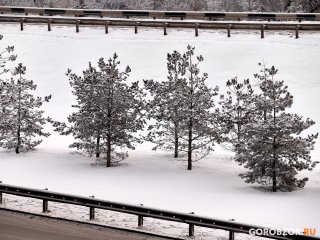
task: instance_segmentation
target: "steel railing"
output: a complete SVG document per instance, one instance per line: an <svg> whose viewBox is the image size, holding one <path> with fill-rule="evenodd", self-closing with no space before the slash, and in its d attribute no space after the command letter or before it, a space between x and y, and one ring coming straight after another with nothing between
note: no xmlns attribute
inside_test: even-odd
<svg viewBox="0 0 320 240"><path fill-rule="evenodd" d="M261 12L224 12L202 11L169 11L123 10L88 9L76 9L54 8L46 8L24 7L0 6L0 13L26 14L51 15L86 16L113 17L127 17L125 18L134 17L163 18L199 19L208 19L213 20L217 19L232 20L258 20L262 19L273 20L295 20L299 21L304 20L312 21L316 20L320 20L320 13L283 13Z"/></svg>
<svg viewBox="0 0 320 240"><path fill-rule="evenodd" d="M80 25L95 26L99 25L105 27L105 33L109 33L109 26L118 27L120 26L125 27L134 27L136 34L138 31L138 27L144 27L163 28L164 35L167 35L167 28L194 28L195 36L199 36L199 29L223 29L227 31L228 37L231 37L231 29L246 30L257 30L261 31L261 38L265 37L265 31L276 31L280 30L287 31L294 31L297 39L300 31L320 31L320 22L305 23L299 23L289 22L285 23L277 22L249 22L227 21L203 21L185 20L185 21L161 19L162 20L140 19L141 20L127 19L103 18L92 18L69 17L35 16L0 15L0 22L20 23L21 30L23 30L26 23L37 24L47 24L50 32L52 28L52 24L73 25L76 27L76 32L79 32Z"/></svg>
<svg viewBox="0 0 320 240"><path fill-rule="evenodd" d="M12 195L43 200L43 204L42 208L43 212L48 212L48 202L66 203L67 204L84 206L89 208L90 219L94 221L95 215L95 209L101 209L118 212L136 215L138 216L138 226L143 226L143 218L147 217L152 218L166 220L176 222L185 223L189 225L189 236L194 236L194 226L196 226L214 229L221 229L229 232L229 239L234 240L234 234L237 233L250 234L250 230L267 229L263 227L239 223L232 221L227 221L205 217L195 215L163 210L152 208L102 200L91 197L83 197L79 196L48 191L49 190L41 190L10 185L0 183L0 204L3 204L3 194L7 194ZM301 235L282 235L282 231L281 234L275 235L264 235L260 237L288 240L290 239L297 240L320 239L318 238Z"/></svg>

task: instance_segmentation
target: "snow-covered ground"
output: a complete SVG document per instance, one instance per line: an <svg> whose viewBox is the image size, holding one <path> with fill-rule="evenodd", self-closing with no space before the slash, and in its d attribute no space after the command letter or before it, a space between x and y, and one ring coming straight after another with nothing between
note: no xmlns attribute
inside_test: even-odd
<svg viewBox="0 0 320 240"><path fill-rule="evenodd" d="M35 151L18 155L4 150L0 150L0 180L5 183L75 194L134 204L142 204L146 206L184 212L195 212L195 214L258 225L281 228L318 228L319 235L320 197L320 165L312 172L304 172L300 174L310 178L305 188L290 192L279 192L275 193L259 191L254 185L247 185L237 175L245 170L231 160L231 155L218 147L216 152L195 164L193 171L186 171L186 163L184 158L174 159L167 153L151 151L152 145L147 143L137 146L136 151L130 151L130 157L120 166L107 169L93 165L95 159L86 157L67 147L73 139L53 133ZM200 36L195 38L193 30L169 30L167 36L163 36L162 29L139 29L139 33L135 35L132 28L111 29L109 34L105 36L103 28L81 28L79 33L75 33L75 29L71 27L53 26L53 32L48 32L46 26L37 26L27 25L22 33L17 24L0 24L0 34L4 34L0 49L8 45L14 45L18 58L17 62L23 62L27 67L27 77L34 80L38 85L37 93L42 96L52 94L53 100L44 107L46 114L57 120L64 121L72 110L71 105L74 101L65 73L68 67L80 74L88 65L89 60L94 64L101 57L109 58L116 51L124 67L129 64L132 70L130 81L146 79L162 80L166 78L166 53L174 50L185 51L187 44L195 45L197 54L202 54L205 60L201 66L202 71L209 73L208 84L212 86L218 85L223 93L226 80L236 76L253 79L253 74L259 71L258 62L264 61L279 68L279 77L289 85L289 91L295 96L292 111L311 118L317 122L309 132L319 131L320 114L318 105L320 101L320 67L320 33L302 33L299 39L294 38L292 33L266 33L266 38L262 40L258 32L234 32L231 38L227 38L225 31L200 31ZM182 235L186 235L186 228L155 221L147 228ZM87 209L70 208L70 206L57 205L51 214L71 216L72 212L79 217L87 218ZM20 198L7 196L5 206L40 211L40 202L28 201L28 207L22 206ZM122 222L122 226L136 226L136 219L110 214L106 223L118 222L112 218L127 220ZM320 160L320 140L312 154L313 160ZM207 236L209 231L205 229L200 236Z"/></svg>

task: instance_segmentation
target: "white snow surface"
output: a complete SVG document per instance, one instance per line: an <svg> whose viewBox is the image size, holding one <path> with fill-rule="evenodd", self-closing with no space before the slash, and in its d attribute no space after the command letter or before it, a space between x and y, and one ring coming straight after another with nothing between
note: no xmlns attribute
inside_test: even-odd
<svg viewBox="0 0 320 240"><path fill-rule="evenodd" d="M16 155L13 151L0 150L0 180L4 183L80 195L133 204L141 204L145 206L201 215L225 220L234 219L238 222L280 228L318 228L319 235L320 197L320 166L311 172L301 172L300 176L310 178L305 188L290 192L267 192L259 190L256 185L248 185L238 176L244 169L231 160L233 155L218 146L216 151L204 159L195 163L193 171L187 171L185 158L174 159L169 153L151 151L151 143L139 144L135 151L129 151L129 157L118 167L106 168L94 165L95 159L86 157L67 146L72 142L72 137L60 136L47 126L52 133L35 151ZM87 67L89 61L95 64L100 57L109 58L114 52L118 53L123 69L128 64L131 68L130 81L149 79L162 80L166 79L166 54L174 50L185 51L188 44L195 46L197 54L202 54L205 60L200 66L202 71L209 74L208 85L213 86L218 85L223 93L226 80L236 76L253 79L253 74L261 70L256 63L265 61L268 65L275 65L279 70L278 79L283 79L289 87L289 91L294 95L294 104L291 111L313 119L316 123L309 132L319 131L320 117L319 107L320 97L319 65L320 59L320 33L301 33L299 39L295 39L292 33L266 33L266 39L260 39L259 32L232 32L231 38L227 38L225 31L200 30L200 36L195 38L193 30L168 30L168 36L163 36L162 29L152 29L140 28L137 35L132 28L111 28L107 36L102 28L80 27L80 33L75 33L75 28L62 26L53 26L49 33L46 26L26 25L24 31L20 31L18 24L0 24L0 34L4 35L0 49L13 44L18 58L16 62L23 62L27 67L27 77L34 80L38 86L37 93L42 96L52 94L52 101L44 106L45 113L58 121L65 121L72 110L71 106L75 101L65 74L68 68L79 74ZM75 207L61 205L51 213L70 216L72 212L87 215L87 210L77 211ZM5 207L25 209L19 197L6 196ZM38 201L24 200L32 211L39 211L41 206ZM171 232L174 225L154 221L157 228ZM320 160L320 141L318 141L312 155L313 160ZM186 234L186 229L173 231L181 236ZM121 218L124 226L130 226L126 217ZM111 214L109 224L115 216ZM131 225L136 226L136 218Z"/></svg>

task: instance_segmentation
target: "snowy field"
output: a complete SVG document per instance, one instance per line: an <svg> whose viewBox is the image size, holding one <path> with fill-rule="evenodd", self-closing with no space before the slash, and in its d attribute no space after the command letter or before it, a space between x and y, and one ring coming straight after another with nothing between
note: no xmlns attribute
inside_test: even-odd
<svg viewBox="0 0 320 240"><path fill-rule="evenodd" d="M136 150L129 152L129 158L125 160L121 166L107 169L93 165L95 159L82 156L80 153L68 148L73 139L53 133L34 152L17 154L3 150L0 151L0 180L5 183L87 196L93 195L97 198L177 211L196 214L225 220L234 219L238 222L280 228L317 228L320 235L319 221L320 211L320 165L312 172L301 172L301 177L306 176L310 178L305 188L290 192L264 192L257 189L255 185L248 185L237 175L245 170L231 160L231 153L224 151L219 147L213 154L196 163L193 171L187 171L185 158L173 159L168 153L151 151L152 145L148 143L139 144ZM53 98L50 103L44 106L45 113L58 121L65 121L72 110L71 104L75 102L65 74L68 68L78 73L87 67L90 60L94 65L101 56L107 58L117 51L123 68L128 64L132 70L129 81L148 79L162 80L166 78L166 53L174 50L185 51L187 44L195 45L197 54L202 54L206 60L200 65L201 71L209 73L208 85L212 86L219 85L223 94L226 80L236 76L253 79L253 74L259 71L258 62L264 61L269 65L275 65L279 70L278 79L283 79L289 86L289 91L295 96L292 111L317 121L310 131L319 133L320 115L319 109L320 97L320 48L320 33L302 33L300 39L295 39L292 33L266 33L266 38L261 41L259 32L233 32L231 38L227 38L225 31L200 31L200 36L195 38L193 30L169 30L167 36L163 36L162 29L139 29L139 33L135 35L132 28L111 29L109 34L105 36L103 28L80 28L80 33L76 33L73 27L53 26L53 32L48 32L46 26L26 26L25 31L21 32L18 25L2 24L0 28L0 34L4 35L0 49L8 45L15 45L15 51L18 56L17 62L23 62L27 67L27 79L33 79L38 85L37 93L42 96L52 94ZM87 209L78 209L60 205L52 210L53 215L75 216L87 219ZM187 235L186 226L181 227L169 223L154 221L159 231L181 235ZM107 219L107 224L114 222L126 227L136 227L136 219L112 214ZM6 197L5 207L27 209L18 198ZM38 201L28 201L28 209L39 212L41 206ZM313 160L320 160L320 140L317 141L316 148L312 153ZM207 229L197 236L210 239ZM147 229L154 230L155 226L151 224ZM122 219L122 223L113 219Z"/></svg>

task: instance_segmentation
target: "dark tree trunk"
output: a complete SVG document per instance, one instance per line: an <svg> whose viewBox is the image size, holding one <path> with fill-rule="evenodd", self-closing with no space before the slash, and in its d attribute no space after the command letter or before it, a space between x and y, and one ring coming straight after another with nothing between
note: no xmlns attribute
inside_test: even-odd
<svg viewBox="0 0 320 240"><path fill-rule="evenodd" d="M99 158L100 156L100 136L98 136L96 142L96 157Z"/></svg>
<svg viewBox="0 0 320 240"><path fill-rule="evenodd" d="M189 128L188 145L188 170L192 170L192 146L193 130L193 124L192 119L190 119L189 124Z"/></svg>
<svg viewBox="0 0 320 240"><path fill-rule="evenodd" d="M107 136L107 167L111 167L111 137L109 133Z"/></svg>
<svg viewBox="0 0 320 240"><path fill-rule="evenodd" d="M15 150L15 151L17 155L20 151L21 141L21 86L19 86L18 97L18 121L17 138L17 144ZM21 73L20 75L20 81L18 82L20 85L21 79Z"/></svg>
<svg viewBox="0 0 320 240"><path fill-rule="evenodd" d="M274 153L272 167L272 191L275 192L277 191L277 181L276 166L276 160L275 147L274 149Z"/></svg>
<svg viewBox="0 0 320 240"><path fill-rule="evenodd" d="M20 122L19 124L17 134L17 143L15 151L17 155L20 151L19 151L21 143L21 137L20 130L21 132L20 126Z"/></svg>
<svg viewBox="0 0 320 240"><path fill-rule="evenodd" d="M276 147L277 149L276 142L276 138L274 135L273 140L273 154L272 171L272 183L273 181L272 188L273 192L276 192L277 190L277 177L276 164L277 158ZM275 128L276 124L276 104L274 100L273 113L273 125Z"/></svg>
<svg viewBox="0 0 320 240"><path fill-rule="evenodd" d="M174 151L174 158L178 158L179 152L178 147L179 149L179 141L178 128L176 123L175 126L175 136Z"/></svg>

